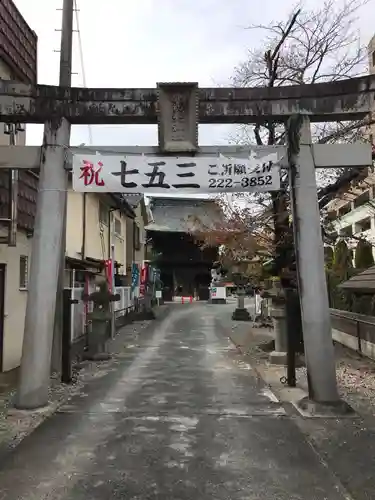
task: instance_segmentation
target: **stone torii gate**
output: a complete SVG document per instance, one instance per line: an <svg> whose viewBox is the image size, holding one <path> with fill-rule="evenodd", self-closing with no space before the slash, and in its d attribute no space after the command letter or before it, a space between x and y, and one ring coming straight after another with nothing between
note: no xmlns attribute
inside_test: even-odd
<svg viewBox="0 0 375 500"><path fill-rule="evenodd" d="M293 168L296 230L303 327L307 364L315 401L325 403L337 403L339 399L336 382L328 303L324 271L324 261L315 178L315 168L366 166L371 164L371 148L364 145L311 145L310 122L344 121L364 118L374 106L375 78L369 76L333 83L275 88L200 88L194 83L180 83L160 84L154 89L87 89L23 84L0 80L0 122L45 123L44 139L42 148L16 146L0 147L0 168L40 168L39 192L33 244L21 371L21 384L18 407L34 408L48 404L49 371L61 249L63 238L67 190L67 171L70 167L71 153L69 146L70 124L159 124L159 148L153 153L166 155L179 154L198 156L210 154L213 148L198 148L198 123L259 123L271 120L286 124L296 116L303 117L295 131L297 147L282 149L281 153ZM230 148L214 148L215 152L231 154ZM242 155L248 154L249 148L242 148ZM123 148L121 152L131 153L130 148ZM241 155L241 149L237 149L235 155ZM95 145L96 150L106 149Z"/></svg>

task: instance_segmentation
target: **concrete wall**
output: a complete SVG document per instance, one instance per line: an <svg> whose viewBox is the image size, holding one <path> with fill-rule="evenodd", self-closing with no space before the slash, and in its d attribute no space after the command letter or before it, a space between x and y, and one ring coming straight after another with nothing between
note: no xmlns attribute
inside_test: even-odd
<svg viewBox="0 0 375 500"><path fill-rule="evenodd" d="M94 194L87 194L86 199L86 230L85 257L102 260L110 258L109 225L99 221L100 203L110 209L103 198ZM75 192L71 190L68 192L67 225L66 252L67 256L74 258L81 258L83 231L83 216L84 212L83 205L83 193ZM116 209L113 213L113 217L119 221L121 225L121 234L115 234L114 238L115 250L115 259L123 266L121 269L125 275L126 243L126 227L125 216Z"/></svg>
<svg viewBox="0 0 375 500"><path fill-rule="evenodd" d="M86 256L97 259L107 259L110 257L109 240L109 229L108 225L100 225L99 220L99 197L92 195L87 195L86 222Z"/></svg>
<svg viewBox="0 0 375 500"><path fill-rule="evenodd" d="M331 309L332 336L335 341L351 349L362 352L362 354L370 358L375 359L375 317L362 315L360 314Z"/></svg>
<svg viewBox="0 0 375 500"><path fill-rule="evenodd" d="M0 263L6 264L4 319L3 365L3 371L8 371L19 366L22 352L22 347L27 297L27 289L20 289L20 257L25 255L28 259L28 268L30 268L30 263L32 240L31 238L27 238L25 233L19 231L17 235L17 246L13 248L6 245L0 245ZM6 230L0 228L0 234L5 236Z"/></svg>
<svg viewBox="0 0 375 500"><path fill-rule="evenodd" d="M73 258L81 258L83 225L83 193L75 192L71 190L68 192L67 213L67 220L66 243L66 255Z"/></svg>

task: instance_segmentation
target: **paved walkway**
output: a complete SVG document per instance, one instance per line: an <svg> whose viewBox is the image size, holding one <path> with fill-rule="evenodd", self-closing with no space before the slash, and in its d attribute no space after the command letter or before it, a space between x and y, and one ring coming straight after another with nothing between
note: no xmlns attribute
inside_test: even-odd
<svg viewBox="0 0 375 500"><path fill-rule="evenodd" d="M241 361L226 336L217 306L195 304L172 307L172 312L140 341L138 345L120 355L116 361L116 368L100 379L88 392L76 397L28 437L0 466L0 500L14 500L92 500L115 499L138 500L209 500L264 500L325 500L348 499L327 469L282 406L251 370L250 366Z"/></svg>

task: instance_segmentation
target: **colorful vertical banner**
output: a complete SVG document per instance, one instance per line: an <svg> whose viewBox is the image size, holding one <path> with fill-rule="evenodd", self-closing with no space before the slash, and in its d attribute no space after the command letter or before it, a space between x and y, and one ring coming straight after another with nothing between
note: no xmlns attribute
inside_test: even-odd
<svg viewBox="0 0 375 500"><path fill-rule="evenodd" d="M140 286L140 295L144 296L146 291L148 278L148 268L147 264L144 264L142 267L141 273Z"/></svg>
<svg viewBox="0 0 375 500"><path fill-rule="evenodd" d="M134 293L134 292L138 286L139 285L140 271L138 264L134 263L132 265L131 290L131 292Z"/></svg>

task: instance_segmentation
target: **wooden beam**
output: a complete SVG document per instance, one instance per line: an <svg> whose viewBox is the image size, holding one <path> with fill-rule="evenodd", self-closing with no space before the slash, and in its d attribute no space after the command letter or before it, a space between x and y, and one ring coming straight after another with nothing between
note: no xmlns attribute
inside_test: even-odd
<svg viewBox="0 0 375 500"><path fill-rule="evenodd" d="M371 144L358 143L349 144L316 144L312 146L315 168L358 167L372 165L372 155ZM42 148L38 146L8 146L0 145L0 169L16 168L21 169L39 169ZM193 157L213 157L221 154L228 157L247 158L251 150L259 151L262 156L276 151L282 167L287 168L286 148L282 146L227 146L201 146ZM137 156L143 154L147 156L157 156L161 154L158 146L107 146L90 146L70 147L70 154L91 154L100 153L104 155L112 155Z"/></svg>
<svg viewBox="0 0 375 500"><path fill-rule="evenodd" d="M314 162L316 168L329 168L348 167L346 168L368 166L372 165L372 150L371 145L359 142L350 144L313 144L312 146Z"/></svg>
<svg viewBox="0 0 375 500"><path fill-rule="evenodd" d="M10 146L0 145L0 169L7 169L11 168L24 169L39 169L41 156L41 146Z"/></svg>
<svg viewBox="0 0 375 500"><path fill-rule="evenodd" d="M313 122L361 119L374 107L375 75L368 76L329 83L268 88L198 88L198 114L200 123L256 123L271 119L282 122L291 115L299 113L308 115ZM43 123L48 120L65 117L73 124L158 124L157 89L127 89L69 88L41 85L30 85L0 80L0 121L11 122Z"/></svg>
<svg viewBox="0 0 375 500"><path fill-rule="evenodd" d="M217 145L215 146L202 146L198 148L197 152L186 156L203 157L216 156L220 154L233 157L244 158L248 157L251 150L255 150L261 152L267 152L276 151L281 156L285 154L285 150L284 146L257 146ZM70 149L72 153L81 154L86 152L92 154L99 152L102 154L110 154L117 155L121 154L129 156L142 154L150 156L164 155L160 151L158 146L108 146L94 145L92 146L72 146Z"/></svg>
<svg viewBox="0 0 375 500"><path fill-rule="evenodd" d="M316 168L358 167L365 166L370 166L372 163L372 149L370 144L359 142L348 144L312 144L314 162ZM287 155L285 146L245 146L227 145L218 146L201 146L193 157L202 157L215 156L221 154L225 156L239 158L247 158L251 150L255 150L262 153L261 156L276 151L282 167L287 168ZM148 147L138 146L97 146L71 147L71 153L81 154L86 152L92 154L99 152L104 155L117 155L122 154L127 156L142 155L157 156L161 154L157 146Z"/></svg>

